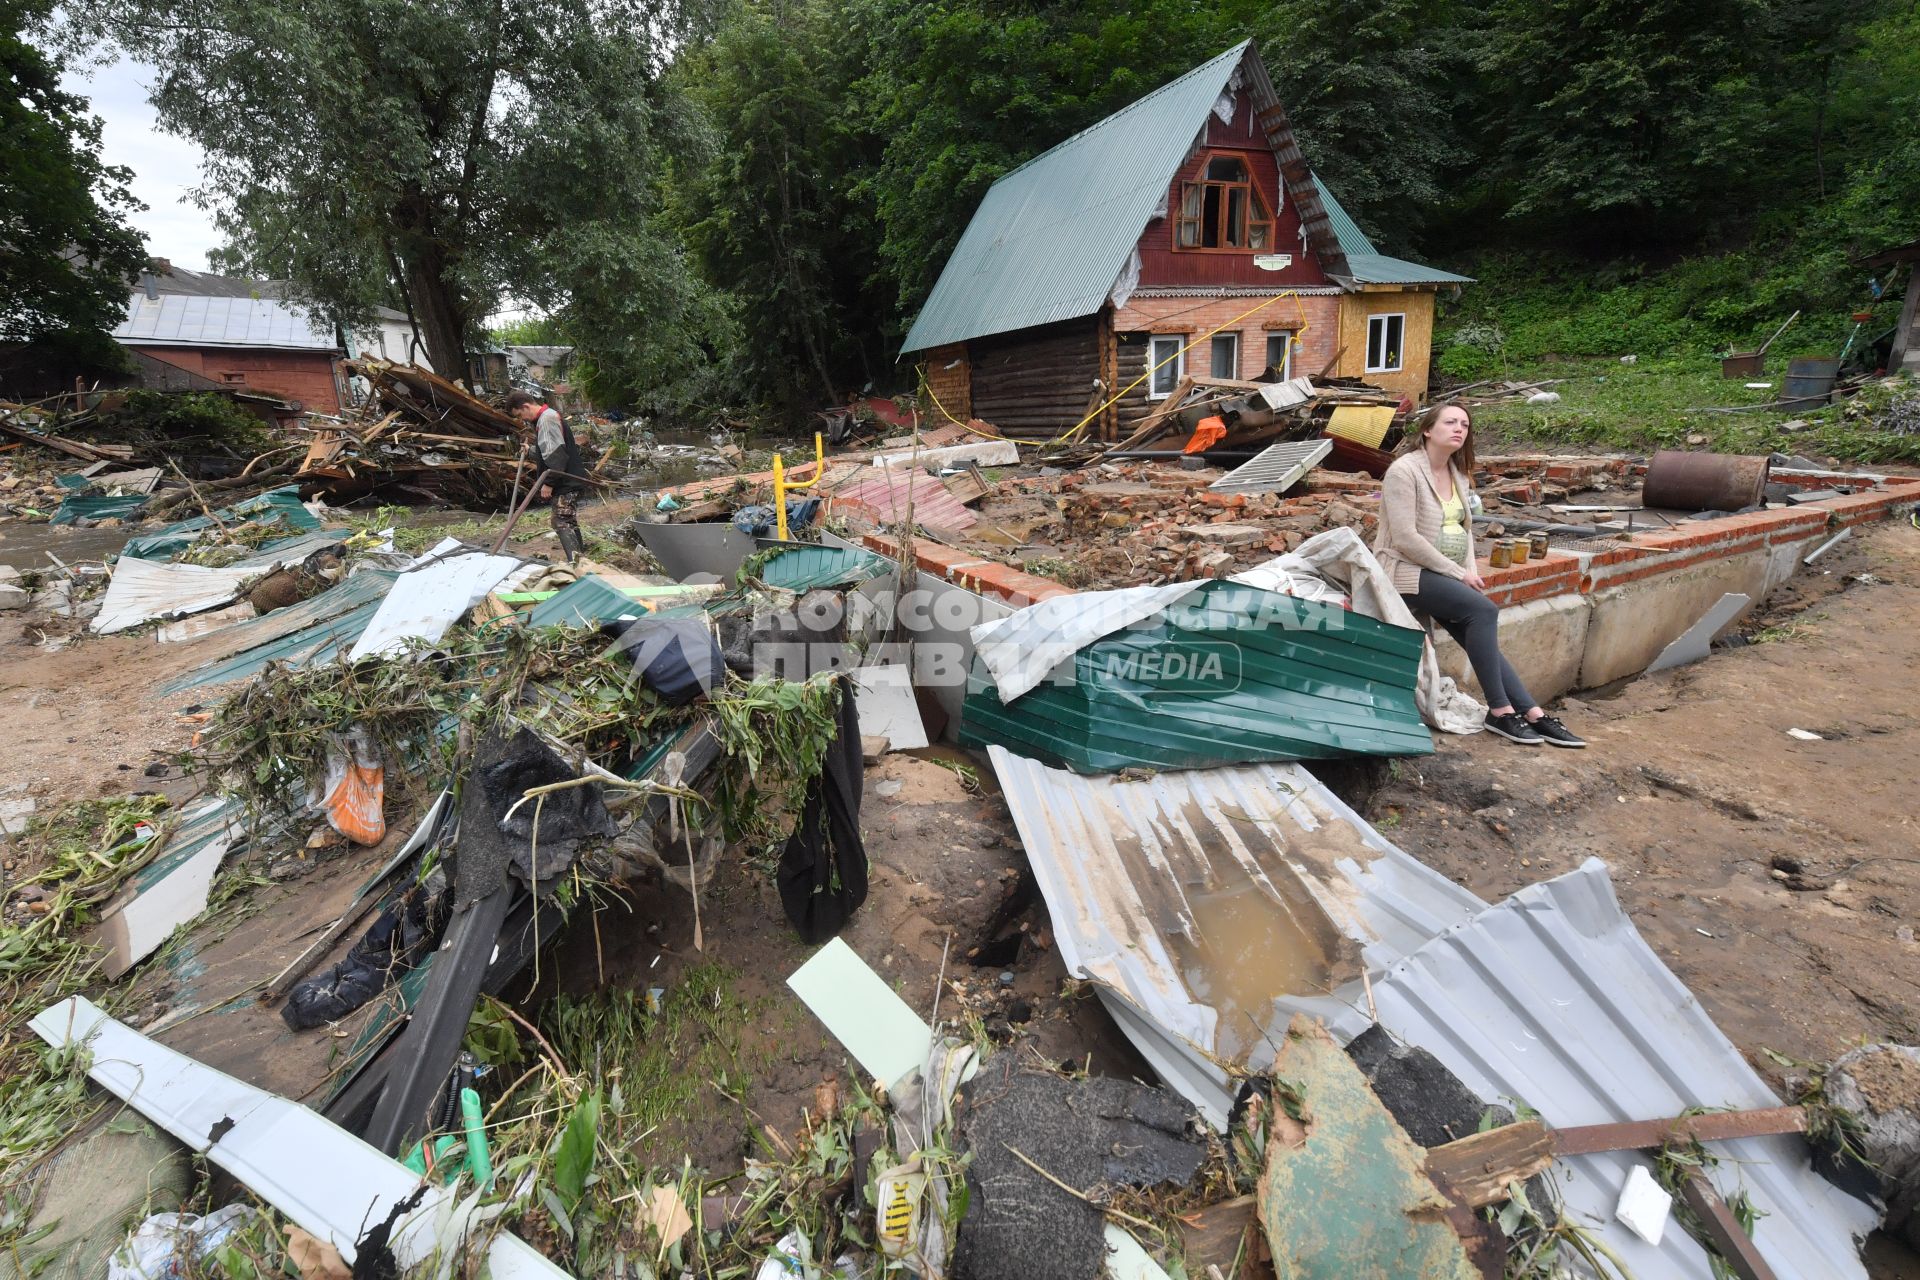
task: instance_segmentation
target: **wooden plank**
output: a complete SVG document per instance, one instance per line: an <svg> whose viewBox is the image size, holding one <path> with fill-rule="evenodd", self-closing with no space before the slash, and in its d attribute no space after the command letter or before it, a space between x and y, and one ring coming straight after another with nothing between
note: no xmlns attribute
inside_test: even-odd
<svg viewBox="0 0 1920 1280"><path fill-rule="evenodd" d="M24 443L38 444L91 463L118 456L56 436L35 434L0 420L0 432L13 437Z"/></svg>
<svg viewBox="0 0 1920 1280"><path fill-rule="evenodd" d="M1681 1188L1682 1198L1698 1215L1709 1238L1741 1280L1775 1280L1775 1274L1719 1193L1698 1169L1690 1171Z"/></svg>
<svg viewBox="0 0 1920 1280"><path fill-rule="evenodd" d="M1469 1207L1476 1208L1506 1199L1510 1184L1527 1180L1550 1165L1556 1154L1546 1127L1539 1121L1523 1121L1469 1136L1426 1151L1426 1173L1444 1190Z"/></svg>
<svg viewBox="0 0 1920 1280"><path fill-rule="evenodd" d="M1215 1268L1222 1280L1251 1280L1271 1273L1255 1255L1264 1255L1264 1249L1257 1248L1258 1197L1247 1195L1221 1202L1180 1219L1186 1274L1191 1277L1210 1276Z"/></svg>
<svg viewBox="0 0 1920 1280"><path fill-rule="evenodd" d="M1562 1128L1551 1131L1555 1154L1570 1155L1633 1149L1656 1149L1677 1141L1714 1141L1805 1132L1805 1109L1794 1106L1739 1111L1710 1112L1665 1119Z"/></svg>
<svg viewBox="0 0 1920 1280"><path fill-rule="evenodd" d="M955 475L945 477L942 482L950 494L963 505L969 505L982 499L991 490L977 466L969 464L967 469Z"/></svg>

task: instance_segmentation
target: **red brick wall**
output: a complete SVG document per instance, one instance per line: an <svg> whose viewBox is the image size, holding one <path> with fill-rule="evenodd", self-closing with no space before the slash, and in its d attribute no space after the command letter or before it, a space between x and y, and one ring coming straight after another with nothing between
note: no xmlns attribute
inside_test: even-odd
<svg viewBox="0 0 1920 1280"><path fill-rule="evenodd" d="M1206 145L1193 151L1177 173L1167 195L1168 216L1150 220L1137 245L1142 259L1140 287L1171 287L1201 285L1232 285L1279 288L1320 286L1328 283L1315 255L1301 243L1299 217L1282 190L1277 163L1258 127L1246 92L1238 93L1232 124L1223 124L1216 115L1209 115ZM1274 242L1269 252L1294 255L1294 264L1280 272L1268 272L1253 265L1253 253L1176 251L1173 247L1175 217L1184 184L1198 175L1211 148L1244 154L1251 170L1253 183L1270 212L1276 210Z"/></svg>
<svg viewBox="0 0 1920 1280"><path fill-rule="evenodd" d="M970 368L967 345L953 344L926 352L921 359L929 389L939 402L939 408L929 405L925 407L930 419L944 420L940 415L940 407L962 422L972 417Z"/></svg>
<svg viewBox="0 0 1920 1280"><path fill-rule="evenodd" d="M1192 341L1252 310L1223 332L1239 333L1239 377L1252 379L1265 369L1266 337L1269 331L1285 329L1296 333L1292 372L1295 376L1319 374L1337 351L1341 298L1335 294L1280 298L1263 308L1264 296L1215 298L1173 297L1135 298L1114 314L1115 333L1140 332L1183 335ZM1210 343L1200 342L1186 354L1187 372L1207 376L1211 367Z"/></svg>
<svg viewBox="0 0 1920 1280"><path fill-rule="evenodd" d="M340 410L333 370L335 357L328 353L289 350L210 347L204 348L144 346L139 349L149 356L227 386L241 386L254 391L298 401L309 411L330 414Z"/></svg>

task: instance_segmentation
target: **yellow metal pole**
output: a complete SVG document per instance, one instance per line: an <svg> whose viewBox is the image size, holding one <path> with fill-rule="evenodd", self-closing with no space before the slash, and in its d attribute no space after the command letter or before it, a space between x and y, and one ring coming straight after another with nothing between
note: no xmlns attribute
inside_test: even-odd
<svg viewBox="0 0 1920 1280"><path fill-rule="evenodd" d="M790 490L806 489L818 485L824 474L824 452L822 435L816 431L814 441L815 446L814 475L808 482L789 482L785 480L785 470L782 455L776 454L773 461L777 538L781 541L790 540L786 510L786 493Z"/></svg>

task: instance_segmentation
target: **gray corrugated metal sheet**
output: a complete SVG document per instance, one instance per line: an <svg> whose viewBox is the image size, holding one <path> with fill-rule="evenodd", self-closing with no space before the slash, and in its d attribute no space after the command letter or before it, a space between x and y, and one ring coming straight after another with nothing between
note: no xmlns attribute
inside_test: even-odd
<svg viewBox="0 0 1920 1280"><path fill-rule="evenodd" d="M261 298L166 295L150 299L142 292L130 296L126 318L110 335L118 341L131 344L193 346L223 346L333 351L339 348L331 332L316 326L304 313L280 301Z"/></svg>
<svg viewBox="0 0 1920 1280"><path fill-rule="evenodd" d="M1697 999L1652 952L1620 909L1604 863L1592 858L1573 873L1528 888L1405 956L1372 984L1379 1021L1400 1039L1429 1050L1481 1097L1523 1100L1554 1127L1669 1117L1692 1108L1776 1107L1780 1102L1706 1014ZM1725 1197L1745 1190L1762 1213L1752 1236L1781 1280L1854 1280L1865 1275L1854 1242L1878 1223L1877 1214L1811 1170L1806 1143L1796 1136L1708 1144L1720 1161L1708 1174ZM1632 1152L1562 1159L1555 1167L1556 1181L1573 1220L1597 1230L1639 1280L1712 1276L1706 1253L1671 1222L1659 1247L1649 1246L1613 1221L1614 1206L1631 1168L1648 1160ZM1326 1019L1343 1041L1366 1029L1362 994L1350 987L1328 999L1287 1002Z"/></svg>
<svg viewBox="0 0 1920 1280"><path fill-rule="evenodd" d="M1215 920L1239 939L1299 927L1350 977L1360 965L1377 972L1484 907L1484 903L1394 847L1299 765L1265 765L1171 772L1138 781L1072 774L993 746L987 749L1044 898L1068 972L1092 979L1123 1028L1164 1077L1220 1125L1231 1099L1224 1071L1207 1056L1267 1058L1260 1033L1284 1029L1285 1017L1263 1008L1257 1015L1216 994L1205 958L1209 947L1228 946L1203 926ZM1218 962L1268 973L1260 957L1234 952ZM1278 977L1266 999L1288 993ZM1239 1020L1222 1036L1221 1017Z"/></svg>
<svg viewBox="0 0 1920 1280"><path fill-rule="evenodd" d="M1004 175L988 190L906 338L903 353L1092 314L1104 303L1124 262L1250 42L1243 42Z"/></svg>
<svg viewBox="0 0 1920 1280"><path fill-rule="evenodd" d="M1473 282L1472 278L1381 254L1316 174L1313 179L1336 239L1347 259L1349 279L1361 284L1460 284Z"/></svg>

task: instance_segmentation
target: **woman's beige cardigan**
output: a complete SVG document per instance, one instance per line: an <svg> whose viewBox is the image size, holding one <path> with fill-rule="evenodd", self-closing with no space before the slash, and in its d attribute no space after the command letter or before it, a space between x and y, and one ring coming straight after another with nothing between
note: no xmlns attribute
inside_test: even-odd
<svg viewBox="0 0 1920 1280"><path fill-rule="evenodd" d="M1408 595L1418 590L1420 569L1425 569L1457 579L1463 578L1474 563L1475 555L1469 487L1458 466L1450 464L1456 493L1465 507L1464 520L1467 536L1466 565L1457 564L1439 551L1436 542L1443 525L1442 502L1434 483L1424 450L1403 455L1389 467L1383 480L1381 510L1373 551L1398 591Z"/></svg>

